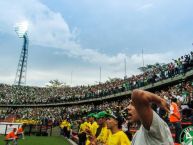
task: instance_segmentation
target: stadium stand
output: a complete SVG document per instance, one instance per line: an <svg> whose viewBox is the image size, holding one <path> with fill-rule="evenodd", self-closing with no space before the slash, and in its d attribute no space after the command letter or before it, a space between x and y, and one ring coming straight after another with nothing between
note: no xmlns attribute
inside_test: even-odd
<svg viewBox="0 0 193 145"><path fill-rule="evenodd" d="M89 86L65 87L60 88L48 87L43 87L17 86L4 84L0 84L0 121L15 122L29 124L58 126L64 118L69 118L77 123L74 126L80 125L74 120L80 120L84 116L92 112L98 112L103 110L110 111L117 110L121 111L125 109L130 99L130 96L133 89L138 88L153 92L169 100L173 97L176 97L179 101L179 105L181 108L181 112L183 116L182 125L185 127L193 123L193 117L192 113L193 105L193 51L189 54L181 57L168 64L155 64L143 69L143 73L123 79L116 79L102 83L97 85ZM72 136L74 140L78 141L77 134L77 129L73 129ZM165 116L158 111L160 109L156 106L154 106L160 116L169 124L169 123ZM130 130L133 134L136 130L135 126L131 126ZM175 135L172 126L171 125L171 130L175 139ZM125 112L125 120L127 114Z"/></svg>

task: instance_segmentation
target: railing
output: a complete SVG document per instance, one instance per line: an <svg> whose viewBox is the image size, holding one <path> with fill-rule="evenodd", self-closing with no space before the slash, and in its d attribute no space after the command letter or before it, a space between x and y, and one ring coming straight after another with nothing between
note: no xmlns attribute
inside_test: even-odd
<svg viewBox="0 0 193 145"><path fill-rule="evenodd" d="M4 122L0 122L0 134L4 134L5 135L12 131L14 129L12 128L17 128L18 129L21 125L22 127L22 123L14 123Z"/></svg>
<svg viewBox="0 0 193 145"><path fill-rule="evenodd" d="M32 135L43 136L52 136L52 125L34 125L30 124L32 125L25 125L25 129L24 130L25 134L30 136L30 135L34 134ZM22 127L22 123L14 123L4 122L0 122L0 134L4 134L5 135L12 131L14 129L12 128L16 128L18 129L21 125Z"/></svg>

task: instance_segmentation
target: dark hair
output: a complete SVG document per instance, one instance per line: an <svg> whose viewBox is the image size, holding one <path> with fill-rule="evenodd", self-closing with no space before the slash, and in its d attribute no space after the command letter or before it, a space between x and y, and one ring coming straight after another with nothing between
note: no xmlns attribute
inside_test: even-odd
<svg viewBox="0 0 193 145"><path fill-rule="evenodd" d="M156 113L157 109L157 105L154 103L153 104L152 102L151 107Z"/></svg>
<svg viewBox="0 0 193 145"><path fill-rule="evenodd" d="M123 122L122 121L118 121L118 128L121 129L122 129L122 124Z"/></svg>
<svg viewBox="0 0 193 145"><path fill-rule="evenodd" d="M177 98L171 98L171 101L176 103L177 102Z"/></svg>
<svg viewBox="0 0 193 145"><path fill-rule="evenodd" d="M121 129L122 129L122 125L124 121L124 119L122 115L121 116L120 112L116 112L114 113L117 118L116 119L118 122L118 128Z"/></svg>

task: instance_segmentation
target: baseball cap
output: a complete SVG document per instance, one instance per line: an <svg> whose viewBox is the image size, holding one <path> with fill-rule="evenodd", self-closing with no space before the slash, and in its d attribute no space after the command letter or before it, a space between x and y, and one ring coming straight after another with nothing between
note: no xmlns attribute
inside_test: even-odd
<svg viewBox="0 0 193 145"><path fill-rule="evenodd" d="M124 117L122 116L123 115L117 112L111 112L112 113L105 115L109 118L112 118L116 120L121 124L124 122Z"/></svg>
<svg viewBox="0 0 193 145"><path fill-rule="evenodd" d="M106 111L102 111L98 113L95 115L96 120L97 119L103 118L108 116L108 113Z"/></svg>
<svg viewBox="0 0 193 145"><path fill-rule="evenodd" d="M90 113L87 117L89 118L90 117L95 117L95 113Z"/></svg>

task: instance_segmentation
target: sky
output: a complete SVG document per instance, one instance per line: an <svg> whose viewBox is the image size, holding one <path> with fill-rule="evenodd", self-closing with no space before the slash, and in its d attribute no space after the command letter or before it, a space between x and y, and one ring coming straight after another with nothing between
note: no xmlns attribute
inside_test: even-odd
<svg viewBox="0 0 193 145"><path fill-rule="evenodd" d="M109 0L59 0L55 1L51 0L0 0L0 83L13 84L15 77L23 42L23 39L18 37L14 29L15 25L24 21L28 21L28 29L27 33L29 38L27 74L26 79L26 85L33 86L45 86L51 80L57 79L71 86L97 84L99 81L104 82L110 78L123 78L125 74L125 59L126 61L126 75L129 76L141 73L138 68L143 66L142 55L143 51L144 64L168 63L182 55L188 54L193 48L192 44L193 42L193 0L188 0L184 1L178 0Z"/></svg>

